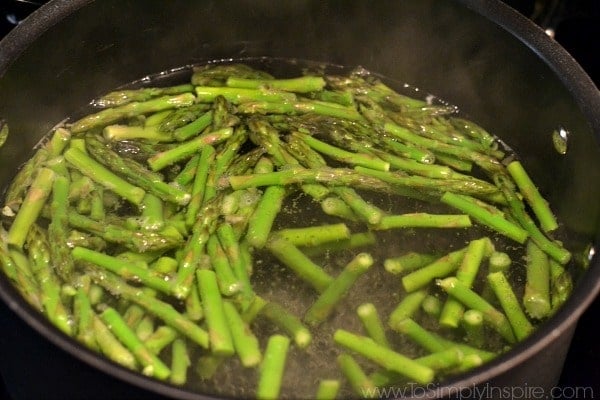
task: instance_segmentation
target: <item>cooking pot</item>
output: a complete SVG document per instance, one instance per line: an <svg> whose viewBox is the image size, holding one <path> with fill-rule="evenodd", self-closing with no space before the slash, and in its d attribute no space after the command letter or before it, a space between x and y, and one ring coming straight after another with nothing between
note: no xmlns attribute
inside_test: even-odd
<svg viewBox="0 0 600 400"><path fill-rule="evenodd" d="M31 15L0 43L0 115L10 126L10 136L0 152L0 187L6 187L19 165L31 155L33 147L54 124L76 113L96 95L144 76L189 64L262 56L315 61L350 66L359 65L395 80L408 83L460 107L463 113L503 139L514 149L570 234L568 244L577 258L575 290L569 301L531 336L491 363L422 391L407 393L407 397L437 398L453 389L466 388L462 398L478 398L472 387L488 391L484 398L505 398L508 389L517 397L536 387L548 394L556 383L578 318L600 290L600 257L592 251L600 245L600 96L594 84L567 52L521 15L496 0L311 1L225 0L185 1L181 0L53 0ZM1 317L11 322L0 325L0 368L15 398L99 399L208 398L139 375L109 362L60 333L19 296L4 275L0 273L0 295L4 303ZM567 137L567 152L561 155L553 146L552 133L561 129Z"/></svg>

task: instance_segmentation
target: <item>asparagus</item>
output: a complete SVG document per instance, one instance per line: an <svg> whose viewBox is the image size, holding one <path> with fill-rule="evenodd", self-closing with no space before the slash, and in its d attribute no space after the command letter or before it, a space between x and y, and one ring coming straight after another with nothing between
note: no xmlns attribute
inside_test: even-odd
<svg viewBox="0 0 600 400"><path fill-rule="evenodd" d="M558 224L546 201L541 195L537 188L519 161L515 160L508 164L507 170L519 188L525 199L529 204L537 217L543 230L546 232L552 231L558 228Z"/></svg>
<svg viewBox="0 0 600 400"><path fill-rule="evenodd" d="M269 338L262 362L259 369L259 378L256 393L257 399L276 399L279 395L283 379L285 364L289 347L290 338L280 335L272 335Z"/></svg>
<svg viewBox="0 0 600 400"><path fill-rule="evenodd" d="M396 329L396 326L404 320L404 319L412 317L418 310L424 300L427 296L427 289L420 289L407 294L406 295L395 308L390 315L388 320L388 324L392 329Z"/></svg>
<svg viewBox="0 0 600 400"><path fill-rule="evenodd" d="M559 263L553 260L549 260L550 264L551 294L552 309L555 311L567 300L573 289L573 281L569 272Z"/></svg>
<svg viewBox="0 0 600 400"><path fill-rule="evenodd" d="M253 367L257 365L261 362L262 358L257 337L252 332L247 324L242 319L242 318L233 304L229 302L224 302L223 306L227 323L228 323L236 353L237 353L243 366L246 367Z"/></svg>
<svg viewBox="0 0 600 400"><path fill-rule="evenodd" d="M482 312L486 321L495 330L509 343L515 343L515 337L511 326L505 315L499 311L477 294L463 284L456 277L450 277L442 280L438 280L438 285L445 291L468 307Z"/></svg>
<svg viewBox="0 0 600 400"><path fill-rule="evenodd" d="M71 335L73 331L72 319L69 311L61 299L61 293L60 282L53 270L51 263L49 244L44 232L34 223L29 232L27 238L27 243L28 253L31 269L38 283L40 290L40 299L47 317L56 327L66 334ZM16 253L17 252L13 252L13 260Z"/></svg>
<svg viewBox="0 0 600 400"><path fill-rule="evenodd" d="M541 319L548 316L551 311L550 286L550 264L547 256L533 241L527 242L526 253L526 270L527 274L525 288L523 296L523 304L525 309L530 316L537 319Z"/></svg>
<svg viewBox="0 0 600 400"><path fill-rule="evenodd" d="M51 192L53 184L56 175L52 170L45 168L40 169L31 185L23 202L8 231L6 239L8 244L21 248L24 244L31 226L34 224Z"/></svg>
<svg viewBox="0 0 600 400"><path fill-rule="evenodd" d="M571 253L559 244L545 236L538 228L536 224L526 212L523 204L517 196L513 189L513 184L504 176L498 175L494 178L501 189L506 199L512 215L517 222L527 231L531 240L537 244L541 249L558 262L564 265L571 259Z"/></svg>
<svg viewBox="0 0 600 400"><path fill-rule="evenodd" d="M143 284L167 294L172 294L172 286L168 281L157 275L147 268L141 267L138 264L126 262L115 257L81 247L75 247L71 253L73 260L90 263L100 266L120 276L125 279L131 279L138 280Z"/></svg>
<svg viewBox="0 0 600 400"><path fill-rule="evenodd" d="M385 328L384 328L376 308L373 303L362 303L357 309L357 313L367 333L376 343L389 348L390 346L385 334Z"/></svg>
<svg viewBox="0 0 600 400"><path fill-rule="evenodd" d="M179 141L184 141L198 134L203 131L210 126L213 121L213 111L207 111L207 112L185 125L176 128L173 132L173 138ZM166 122L160 127L165 127L165 125L170 122Z"/></svg>
<svg viewBox="0 0 600 400"><path fill-rule="evenodd" d="M488 254L493 246L489 238L485 237L484 238L473 240L469 243L461 263L456 272L456 278L468 287L472 287L482 262L487 252ZM444 305L440 317L439 321L442 326L453 328L458 327L459 322L464 310L464 308L461 303L453 299L448 299Z"/></svg>
<svg viewBox="0 0 600 400"><path fill-rule="evenodd" d="M340 388L340 381L333 379L322 379L319 383L315 396L315 400L333 400L335 399Z"/></svg>
<svg viewBox="0 0 600 400"><path fill-rule="evenodd" d="M57 176L54 181L52 191L52 200L50 205L52 214L52 219L48 227L48 235L50 246L50 253L57 272L60 277L65 280L69 280L71 274L74 268L74 264L67 244L68 224L68 202L69 187L70 183L68 178L63 176Z"/></svg>
<svg viewBox="0 0 600 400"><path fill-rule="evenodd" d="M252 298L254 296L250 281L249 268L244 259L242 253L242 249L240 244L236 237L236 235L232 225L228 223L223 223L217 228L216 232L222 247L228 259L234 274L240 285L240 289L242 300L247 304Z"/></svg>
<svg viewBox="0 0 600 400"><path fill-rule="evenodd" d="M401 256L388 258L384 260L384 267L387 272L394 274L399 274L415 270L425 266L436 260L439 257L429 254L421 253L410 251Z"/></svg>
<svg viewBox="0 0 600 400"><path fill-rule="evenodd" d="M179 267L173 285L173 290L176 297L182 299L188 296L193 280L195 271L208 240L216 228L217 216L216 204L218 199L214 199L213 201L209 202L203 207L198 219L192 228L192 233L188 238L184 247L181 251L181 255Z"/></svg>
<svg viewBox="0 0 600 400"><path fill-rule="evenodd" d="M220 291L224 296L231 296L240 291L242 284L235 275L225 252L222 247L221 243L216 235L211 235L207 242L206 249L208 255L209 255L212 267L216 275Z"/></svg>
<svg viewBox="0 0 600 400"><path fill-rule="evenodd" d="M238 104L255 101L280 102L293 101L296 97L293 93L271 89L252 89L228 87L197 86L195 89L197 101L202 102L213 102L216 98L221 96L231 103Z"/></svg>
<svg viewBox="0 0 600 400"><path fill-rule="evenodd" d="M309 325L315 326L326 320L328 316L332 313L337 304L347 295L349 290L359 277L368 271L374 262L372 256L367 253L359 253L347 264L339 275L330 283L306 312L304 319Z"/></svg>
<svg viewBox="0 0 600 400"><path fill-rule="evenodd" d="M197 214L203 202L205 196L207 179L210 166L214 161L216 153L214 147L207 145L201 149L200 157L197 164L193 186L191 192L191 196L186 213L186 217L185 221L188 226L192 226L196 219Z"/></svg>
<svg viewBox="0 0 600 400"><path fill-rule="evenodd" d="M296 78L282 79L258 79L242 78L234 76L229 76L226 81L226 86L231 87L245 88L254 89L267 88L287 91L291 92L304 93L322 90L326 83L322 77L314 76L305 76Z"/></svg>
<svg viewBox="0 0 600 400"><path fill-rule="evenodd" d="M414 271L402 277L402 285L407 292L412 292L424 287L437 278L441 278L449 275L456 270L463 259L467 249L465 248L451 252L428 265Z"/></svg>
<svg viewBox="0 0 600 400"><path fill-rule="evenodd" d="M470 198L456 193L447 192L441 197L441 201L449 205L462 211L470 216L477 221L506 236L520 243L524 243L529 235L528 232L497 214L489 210L489 208L484 208L473 202Z"/></svg>
<svg viewBox="0 0 600 400"><path fill-rule="evenodd" d="M114 243L121 244L130 249L139 252L158 251L162 251L178 247L181 243L181 238L171 235L163 234L163 232L143 231L132 231L122 226L113 224L100 222L76 213L70 210L68 213L68 220L70 225L75 228L87 231L109 242Z"/></svg>
<svg viewBox="0 0 600 400"><path fill-rule="evenodd" d="M70 127L72 133L79 133L90 130L94 128L105 126L128 117L170 109L192 105L195 99L194 95L190 93L184 93L173 96L164 96L142 102L133 102L112 108L108 108L86 116L72 123Z"/></svg>
<svg viewBox="0 0 600 400"><path fill-rule="evenodd" d="M235 351L232 337L224 310L223 300L219 290L216 276L214 272L209 270L197 270L196 274L198 282L198 287L203 306L209 334L211 353L218 356L229 356L234 355Z"/></svg>
<svg viewBox="0 0 600 400"><path fill-rule="evenodd" d="M376 237L374 233L370 231L351 234L348 239L344 239L333 242L327 242L317 246L305 247L302 250L304 254L310 257L316 255L339 252L341 251L365 247L372 245L376 243Z"/></svg>
<svg viewBox="0 0 600 400"><path fill-rule="evenodd" d="M284 264L295 272L299 278L308 283L321 293L325 291L334 280L333 278L301 252L298 248L283 238L277 237L272 237L267 244L269 251Z"/></svg>
<svg viewBox="0 0 600 400"><path fill-rule="evenodd" d="M184 84L168 87L152 87L136 89L128 89L112 91L93 101L94 106L105 108L119 106L129 103L134 102L146 101L159 96L180 94L193 91L193 85L189 84Z"/></svg>
<svg viewBox="0 0 600 400"><path fill-rule="evenodd" d="M163 182L161 176L146 169L145 167L131 159L123 157L111 150L103 143L97 139L93 138L86 138L86 145L89 152L97 161L104 165L112 171L118 174L130 183L139 187L165 201L169 201L181 205L186 205L190 199L190 195L182 190L174 186Z"/></svg>
<svg viewBox="0 0 600 400"><path fill-rule="evenodd" d="M209 344L209 337L207 332L191 320L187 318L176 310L173 306L152 296L145 294L143 290L128 285L116 275L106 272L91 268L86 269L86 271L96 283L112 293L141 306L149 313L157 317L197 344L204 348L208 348Z"/></svg>
<svg viewBox="0 0 600 400"><path fill-rule="evenodd" d="M499 271L488 274L487 279L490 285L502 307L512 327L516 337L519 340L523 340L532 333L533 327L527 318L521 307L517 298L508 281L503 273Z"/></svg>
<svg viewBox="0 0 600 400"><path fill-rule="evenodd" d="M158 171L170 165L189 158L205 146L219 143L231 136L233 133L233 128L224 128L217 131L204 133L195 138L185 142L174 148L160 152L154 155L147 160L148 164L153 171Z"/></svg>
<svg viewBox="0 0 600 400"><path fill-rule="evenodd" d="M84 174L107 189L113 191L134 204L139 205L145 195L145 191L141 188L133 185L116 175L101 164L94 160L84 153L75 148L69 148L64 154L67 161Z"/></svg>
<svg viewBox="0 0 600 400"><path fill-rule="evenodd" d="M116 338L98 316L94 314L93 321L94 337L100 350L106 357L123 366L135 370L137 367L136 357Z"/></svg>
<svg viewBox="0 0 600 400"><path fill-rule="evenodd" d="M337 362L342 372L350 384L355 393L361 396L361 398L367 398L374 397L376 393L376 387L360 366L352 356L343 352L337 358Z"/></svg>
<svg viewBox="0 0 600 400"><path fill-rule="evenodd" d="M103 132L103 137L107 140L114 143L114 142L135 140L142 140L152 142L170 142L174 139L171 135L164 132L161 132L158 126L134 126L117 124L113 124L104 127Z"/></svg>
<svg viewBox="0 0 600 400"><path fill-rule="evenodd" d="M297 246L315 246L332 242L334 242L350 238L351 234L349 229L346 224L342 223L337 224L323 225L299 228L289 228L281 229L272 233L271 235L276 235Z"/></svg>
<svg viewBox="0 0 600 400"><path fill-rule="evenodd" d="M407 213L409 214L391 215L386 215L375 225L371 226L371 229L378 230L382 230L400 228L421 227L428 228L463 228L472 226L469 216L460 214L455 215L449 214Z"/></svg>
<svg viewBox="0 0 600 400"><path fill-rule="evenodd" d="M421 303L421 308L426 314L431 316L438 319L442 311L442 303L439 298L433 295L427 295Z"/></svg>
<svg viewBox="0 0 600 400"><path fill-rule="evenodd" d="M191 364L190 358L188 353L186 344L184 340L178 338L173 341L171 354L172 356L170 382L176 385L182 385L186 383L187 379L187 373L188 369Z"/></svg>
<svg viewBox="0 0 600 400"><path fill-rule="evenodd" d="M245 237L249 244L257 248L261 248L266 246L273 223L278 212L280 211L286 192L285 188L281 186L268 186L265 190L257 206L248 223L247 233Z"/></svg>
<svg viewBox="0 0 600 400"><path fill-rule="evenodd" d="M76 326L76 338L90 349L98 349L98 345L95 338L94 333L93 326L95 315L88 295L83 287L79 287L73 300L73 315Z"/></svg>
<svg viewBox="0 0 600 400"><path fill-rule="evenodd" d="M14 283L16 287L28 302L38 311L43 312L43 305L39 293L39 286L33 275L33 272L27 258L22 252L15 250L9 250L8 246L5 239L7 232L0 228L0 265L8 278ZM19 262L17 258L21 259L24 262Z"/></svg>
<svg viewBox="0 0 600 400"><path fill-rule="evenodd" d="M198 285L197 281L194 281L190 290L190 292L185 300L185 315L190 319L194 321L198 321L204 318L204 311L202 303L200 297L197 284Z"/></svg>
<svg viewBox="0 0 600 400"><path fill-rule="evenodd" d="M433 380L435 373L433 369L423 366L417 362L383 346L379 345L371 339L363 336L356 335L342 329L337 329L334 335L334 339L335 343L349 350L353 351L387 369L401 374L419 383L425 384L429 383Z"/></svg>
<svg viewBox="0 0 600 400"><path fill-rule="evenodd" d="M119 313L114 308L108 307L99 315L111 331L134 355L143 368L143 373L147 375L155 377L162 380L167 379L171 372L169 368L153 353L152 353L127 325Z"/></svg>
<svg viewBox="0 0 600 400"><path fill-rule="evenodd" d="M168 326L164 325L159 327L147 337L144 341L144 346L154 354L159 354L164 348L170 344L176 339L178 335L176 330Z"/></svg>
<svg viewBox="0 0 600 400"><path fill-rule="evenodd" d="M259 313L264 316L286 332L294 341L299 348L305 348L312 342L312 335L309 329L305 327L299 318L287 310L278 303L271 301L263 303L259 301L259 304L262 304ZM255 299L261 299L257 296Z"/></svg>
<svg viewBox="0 0 600 400"><path fill-rule="evenodd" d="M465 332L466 332L466 341L476 347L482 347L485 341L484 332L483 319L483 313L477 310L471 310L467 310L463 313L461 322ZM521 339L517 333L517 339L521 340ZM508 314L505 308L505 312Z"/></svg>

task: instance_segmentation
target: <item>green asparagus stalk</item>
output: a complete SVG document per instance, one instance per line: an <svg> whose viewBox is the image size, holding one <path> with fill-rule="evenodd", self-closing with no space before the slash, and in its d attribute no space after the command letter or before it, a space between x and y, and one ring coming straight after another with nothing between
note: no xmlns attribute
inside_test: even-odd
<svg viewBox="0 0 600 400"><path fill-rule="evenodd" d="M530 238L534 242L546 253L558 262L564 265L571 259L571 253L559 244L545 236L539 229L531 217L526 212L523 204L514 191L512 183L504 175L498 175L494 177L496 182L501 189L506 199L512 215L517 222L527 231Z"/></svg>
<svg viewBox="0 0 600 400"><path fill-rule="evenodd" d="M121 279L112 273L91 268L87 268L86 271L96 283L112 293L141 306L149 313L157 317L162 320L168 325L174 328L181 334L194 342L204 348L209 348L209 336L207 332L191 320L180 313L171 305L154 297L147 294L142 290L127 284Z"/></svg>
<svg viewBox="0 0 600 400"><path fill-rule="evenodd" d="M387 272L397 275L402 273L416 270L429 264L438 259L435 255L415 252L410 251L401 256L388 258L384 260L384 267Z"/></svg>
<svg viewBox="0 0 600 400"><path fill-rule="evenodd" d="M299 114L314 114L340 118L357 121L363 120L363 117L358 113L354 107L346 107L335 103L313 100L294 101L293 99L276 99L276 98L261 100L253 100L248 97L248 101L239 104L238 111L243 114L288 114L292 115Z"/></svg>
<svg viewBox="0 0 600 400"><path fill-rule="evenodd" d="M55 274L51 263L50 246L44 233L38 225L33 224L27 236L27 244L29 260L32 271L39 285L41 302L44 308L44 311L48 319L65 334L72 335L73 331L73 327L72 318L69 311L61 299L61 291L60 282L58 278ZM16 252L13 252L13 259L14 259Z"/></svg>
<svg viewBox="0 0 600 400"><path fill-rule="evenodd" d="M211 261L212 267L217 277L217 279L221 293L225 296L231 296L239 292L241 289L242 284L234 273L230 263L224 250L216 235L211 235L207 242L206 249Z"/></svg>
<svg viewBox="0 0 600 400"><path fill-rule="evenodd" d="M371 246L376 243L376 237L374 233L370 231L362 232L351 234L349 238L325 243L316 246L306 247L302 249L303 253L309 257L316 256L314 255L330 254L346 250L355 249Z"/></svg>
<svg viewBox="0 0 600 400"><path fill-rule="evenodd" d="M282 383L287 355L288 354L290 339L284 336L275 334L269 337L267 346L264 352L264 357L259 369L259 378L256 393L257 399L266 400L278 399Z"/></svg>
<svg viewBox="0 0 600 400"><path fill-rule="evenodd" d="M184 205L188 203L190 199L190 194L174 186L163 182L160 175L150 171L140 164L131 159L122 156L111 150L103 143L97 139L93 138L86 138L86 145L89 152L94 158L116 174L118 174L131 183L160 198L165 201L169 201L180 205Z"/></svg>
<svg viewBox="0 0 600 400"><path fill-rule="evenodd" d="M8 244L21 248L24 244L31 226L37 219L42 209L52 190L53 184L56 175L52 170L45 168L41 168L38 172L28 191L26 196L14 220L8 231L6 239Z"/></svg>
<svg viewBox="0 0 600 400"><path fill-rule="evenodd" d="M284 264L295 272L298 277L308 283L321 293L325 291L334 280L330 275L325 272L322 268L314 263L295 246L283 238L277 237L272 237L267 244L269 251Z"/></svg>
<svg viewBox="0 0 600 400"><path fill-rule="evenodd" d="M358 221L359 219L352 209L342 200L336 196L331 196L324 198L321 202L321 207L324 213L333 216L338 217L350 221Z"/></svg>
<svg viewBox="0 0 600 400"><path fill-rule="evenodd" d="M326 83L322 77L314 76L305 76L296 78L282 79L253 79L230 76L226 82L226 86L231 87L254 89L267 88L299 93L305 93L322 90Z"/></svg>
<svg viewBox="0 0 600 400"><path fill-rule="evenodd" d="M76 326L76 338L89 348L97 350L98 348L94 334L93 326L95 315L91 303L87 294L83 287L79 287L73 300L73 315Z"/></svg>
<svg viewBox="0 0 600 400"><path fill-rule="evenodd" d="M48 236L50 247L51 258L58 274L61 278L68 281L73 270L74 266L67 243L68 227L68 217L67 213L69 203L68 198L70 181L67 177L61 176L56 176L53 185L52 194L52 198L50 206L52 214L52 219L48 227Z"/></svg>
<svg viewBox="0 0 600 400"><path fill-rule="evenodd" d="M133 102L112 108L104 109L96 113L90 114L74 122L70 128L73 133L79 133L111 124L128 117L170 109L192 105L195 99L194 95L190 93L184 93L173 96L164 96L142 102Z"/></svg>
<svg viewBox="0 0 600 400"><path fill-rule="evenodd" d="M198 284L195 280L192 285L190 292L185 300L185 315L190 319L194 321L198 321L204 318L204 311L200 297L198 289Z"/></svg>
<svg viewBox="0 0 600 400"><path fill-rule="evenodd" d="M340 381L333 379L321 379L315 395L315 400L334 400L339 392L340 386Z"/></svg>
<svg viewBox="0 0 600 400"><path fill-rule="evenodd" d="M141 267L138 264L126 262L115 257L81 247L75 247L71 253L74 260L82 262L92 263L108 270L120 276L125 279L131 279L138 280L149 287L160 291L166 294L172 294L172 287L170 283L163 278L155 274L147 268Z"/></svg>
<svg viewBox="0 0 600 400"><path fill-rule="evenodd" d="M371 226L371 229L377 230L381 230L401 228L419 227L432 228L465 228L471 226L471 221L468 215L456 214L458 215L448 214L411 213L406 214L392 215L383 216L378 224Z"/></svg>
<svg viewBox="0 0 600 400"><path fill-rule="evenodd" d="M468 307L479 311L483 313L485 321L489 323L491 327L499 333L507 342L512 343L516 340L511 326L505 315L496 309L480 296L462 283L456 277L450 277L442 280L438 280L438 285L445 291Z"/></svg>
<svg viewBox="0 0 600 400"><path fill-rule="evenodd" d="M508 164L507 170L519 188L525 199L528 202L539 221L542 228L545 232L553 231L558 228L558 224L546 201L542 196L537 188L519 161L515 160Z"/></svg>
<svg viewBox="0 0 600 400"><path fill-rule="evenodd" d="M229 326L225 315L223 301L218 286L216 275L212 270L197 270L196 274L200 296L202 301L210 339L210 343L211 353L218 356L232 356L235 352L233 341Z"/></svg>
<svg viewBox="0 0 600 400"><path fill-rule="evenodd" d="M489 238L485 237L484 238L473 240L469 243L461 263L456 272L456 278L468 287L472 287L478 272L481 264L485 257L486 253L489 254L493 246ZM462 304L454 299L450 298L445 303L439 319L440 325L447 327L454 328L458 327L461 318L464 311Z"/></svg>
<svg viewBox="0 0 600 400"><path fill-rule="evenodd" d="M191 361L188 352L186 344L184 340L179 338L174 340L172 346L171 371L170 382L176 385L182 385L186 383L187 379L187 375L188 369L191 365Z"/></svg>
<svg viewBox="0 0 600 400"><path fill-rule="evenodd" d="M482 347L485 342L485 337L483 321L483 313L477 310L471 310L473 309L464 311L462 316L461 323L466 333L466 341L472 345L476 347ZM518 336L517 334L517 339L521 340Z"/></svg>
<svg viewBox="0 0 600 400"><path fill-rule="evenodd" d="M104 127L103 132L103 137L110 142L114 142L136 140L142 140L152 142L172 142L173 138L171 134L160 131L159 127L154 125L146 126L134 126L117 124L113 124Z"/></svg>
<svg viewBox="0 0 600 400"><path fill-rule="evenodd" d="M261 305L259 313L268 319L288 334L299 348L305 348L312 342L312 335L310 331L301 321L297 316L287 310L278 303L271 301L263 303L259 300L259 305ZM255 299L261 299L260 297L256 296Z"/></svg>
<svg viewBox="0 0 600 400"><path fill-rule="evenodd" d="M533 241L527 242L526 255L526 268L527 274L525 288L523 296L523 304L526 311L532 318L541 319L547 317L551 311L550 286L550 264L547 256Z"/></svg>
<svg viewBox="0 0 600 400"><path fill-rule="evenodd" d="M371 339L363 336L356 335L342 329L337 329L334 335L334 339L335 343L349 350L353 351L387 369L401 374L419 383L425 384L429 383L433 380L435 373L433 369L423 366L417 362L403 355L378 344Z"/></svg>
<svg viewBox="0 0 600 400"><path fill-rule="evenodd" d="M100 350L106 357L119 364L130 369L135 370L137 369L137 364L135 356L118 340L100 318L94 313L92 325L93 325L94 337Z"/></svg>
<svg viewBox="0 0 600 400"><path fill-rule="evenodd" d="M449 253L426 266L411 272L408 274L402 277L402 284L405 290L409 293L424 287L437 278L442 278L448 276L457 269L463 259L467 249L465 248Z"/></svg>
<svg viewBox="0 0 600 400"><path fill-rule="evenodd" d="M514 331L517 340L522 340L531 334L534 328L527 318L510 284L503 273L499 271L488 274L487 280L501 305Z"/></svg>
<svg viewBox="0 0 600 400"><path fill-rule="evenodd" d="M193 91L193 85L189 84L182 84L182 85L163 87L152 87L136 89L128 89L112 91L93 101L95 106L104 108L120 106L128 103L146 101L160 96L180 94Z"/></svg>
<svg viewBox="0 0 600 400"><path fill-rule="evenodd" d="M262 359L258 339L252 332L249 326L244 321L233 304L229 302L224 302L223 306L227 323L228 323L236 353L239 357L241 362L244 367L253 367L259 364Z"/></svg>
<svg viewBox="0 0 600 400"><path fill-rule="evenodd" d="M99 315L111 331L134 355L143 368L143 374L151 376L163 380L169 377L171 371L156 355L146 348L144 344L127 325L119 313L114 308L108 307Z"/></svg>
<svg viewBox="0 0 600 400"><path fill-rule="evenodd" d="M200 158L197 165L194 181L191 193L191 198L187 208L185 221L188 226L192 226L196 220L197 214L203 202L205 194L208 175L210 166L214 161L216 153L214 147L207 145L202 148L200 154Z"/></svg>
<svg viewBox="0 0 600 400"><path fill-rule="evenodd" d="M160 152L151 157L147 160L148 164L153 171L158 171L170 165L189 158L204 147L204 146L217 144L230 137L233 133L233 128L224 128L217 131L204 133L195 138L185 142L174 148Z"/></svg>
<svg viewBox="0 0 600 400"><path fill-rule="evenodd" d="M363 398L370 398L376 396L376 387L355 359L350 354L342 353L337 358L337 363L355 393Z"/></svg>
<svg viewBox="0 0 600 400"><path fill-rule="evenodd" d="M154 354L159 354L162 350L164 348L173 342L177 337L177 332L175 329L165 325L159 327L147 337L144 341L144 346Z"/></svg>
<svg viewBox="0 0 600 400"><path fill-rule="evenodd" d="M529 235L527 231L507 220L496 213L491 212L488 208L481 207L467 197L456 193L447 192L441 197L441 201L469 215L478 222L489 227L494 230L520 243L524 243Z"/></svg>
<svg viewBox="0 0 600 400"><path fill-rule="evenodd" d="M377 343L383 346L391 348L386 336L384 327L374 304L370 303L362 303L357 309L357 313L368 335Z"/></svg>
<svg viewBox="0 0 600 400"><path fill-rule="evenodd" d="M247 265L242 253L242 249L232 225L226 222L221 224L216 231L220 243L232 268L233 273L239 284L243 302L247 305L254 296L250 280L249 271L249 266Z"/></svg>
<svg viewBox="0 0 600 400"><path fill-rule="evenodd" d="M433 295L429 295L422 301L421 306L422 309L426 314L438 319L442 311L442 303L439 298Z"/></svg>
<svg viewBox="0 0 600 400"><path fill-rule="evenodd" d="M573 288L573 281L569 272L559 263L553 260L549 260L550 264L551 294L552 309L555 311L566 301L572 292Z"/></svg>
<svg viewBox="0 0 600 400"><path fill-rule="evenodd" d="M168 112L168 116L161 120L159 129L164 132L174 132L174 137L177 138L176 131L181 128L189 126L193 122L202 117L206 118L206 114L210 108L210 106L205 104L193 104L193 105L176 109ZM198 130L194 134L204 129L204 128L198 126ZM146 119L146 125L148 125L148 119Z"/></svg>
<svg viewBox="0 0 600 400"><path fill-rule="evenodd" d="M416 313L424 300L427 296L427 289L420 289L407 294L405 296L399 303L389 316L388 324L393 330L397 329L397 325L405 319L410 318Z"/></svg>
<svg viewBox="0 0 600 400"><path fill-rule="evenodd" d="M297 228L289 228L281 229L272 233L272 235L276 235L288 241L296 246L315 246L347 239L350 239L351 234L349 229L346 224L342 223L334 224Z"/></svg>
<svg viewBox="0 0 600 400"><path fill-rule="evenodd" d="M326 320L341 300L348 295L348 291L360 276L367 272L372 265L374 261L371 255L367 253L359 253L346 265L342 271L327 287L310 307L305 314L304 319L309 325L314 326L318 325Z"/></svg>
<svg viewBox="0 0 600 400"><path fill-rule="evenodd" d="M238 104L255 101L278 102L293 101L297 97L292 93L279 90L259 88L261 89L253 89L230 87L220 87L198 86L195 88L197 100L200 102L213 102L216 98L221 96L231 103Z"/></svg>
<svg viewBox="0 0 600 400"><path fill-rule="evenodd" d="M275 218L281 208L286 192L285 188L281 186L268 186L265 190L253 214L248 223L247 233L245 237L249 244L257 248L263 248L266 244Z"/></svg>
<svg viewBox="0 0 600 400"><path fill-rule="evenodd" d="M173 136L176 140L180 141L184 141L189 139L194 136L202 132L212 124L213 120L213 111L208 111L203 114L188 124L179 127L173 131Z"/></svg>
<svg viewBox="0 0 600 400"><path fill-rule="evenodd" d="M134 204L139 205L145 195L145 191L141 188L133 185L116 175L99 163L91 158L86 154L75 148L70 148L64 153L65 159L84 174L107 189L113 191Z"/></svg>

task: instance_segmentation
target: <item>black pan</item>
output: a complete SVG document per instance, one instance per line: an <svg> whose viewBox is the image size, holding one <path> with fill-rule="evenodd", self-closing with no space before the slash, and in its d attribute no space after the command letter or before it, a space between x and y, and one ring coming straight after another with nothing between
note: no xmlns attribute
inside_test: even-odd
<svg viewBox="0 0 600 400"><path fill-rule="evenodd" d="M460 106L462 112L511 144L567 229L573 233L569 245L580 258L589 243L598 248L600 239L600 95L597 88L567 52L532 23L500 2L489 0L318 1L300 0L281 2L266 1L54 0L39 9L0 42L0 117L8 122L12 133L0 153L0 187L5 187L19 166L31 153L32 146L54 125L103 92L146 75L185 65L220 59L266 56L317 61L349 66L360 65L401 82L406 82ZM159 383L109 363L58 332L20 298L4 276L0 274L0 294L5 304L0 315L11 322L0 324L0 368L16 398L104 399L173 397L194 399L202 396ZM451 388L515 388L540 387L548 393L557 381L577 320L600 290L600 259L592 256L588 270L578 278L574 293L565 306L533 335L496 361L448 381L417 397L436 397ZM567 154L557 154L551 142L551 133L562 126L569 132Z"/></svg>

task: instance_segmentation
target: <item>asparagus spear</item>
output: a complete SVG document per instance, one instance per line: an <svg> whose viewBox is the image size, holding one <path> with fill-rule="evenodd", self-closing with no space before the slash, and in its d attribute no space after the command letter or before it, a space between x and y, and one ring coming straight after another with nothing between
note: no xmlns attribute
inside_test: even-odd
<svg viewBox="0 0 600 400"><path fill-rule="evenodd" d="M342 372L350 384L355 393L362 397L368 398L375 397L376 393L376 387L360 366L352 356L343 352L337 358L337 362Z"/></svg>
<svg viewBox="0 0 600 400"><path fill-rule="evenodd" d="M287 310L278 303L271 301L263 303L259 300L259 305L261 305L259 313L264 316L286 332L294 341L299 348L305 348L312 342L312 335L309 329L305 327L299 318ZM255 299L259 299L263 300L256 295Z"/></svg>
<svg viewBox="0 0 600 400"><path fill-rule="evenodd" d="M187 379L187 373L188 369L191 364L190 358L188 353L186 344L183 339L174 339L172 346L172 356L171 371L170 382L176 385L182 385L186 383Z"/></svg>
<svg viewBox="0 0 600 400"><path fill-rule="evenodd" d="M86 116L72 123L71 128L72 133L79 133L90 130L94 128L105 126L125 118L143 114L149 113L191 105L195 99L194 95L190 93L184 93L177 95L160 97L142 102L133 102L112 108L108 108Z"/></svg>
<svg viewBox="0 0 600 400"><path fill-rule="evenodd" d="M40 214L45 203L51 192L53 184L56 175L52 170L45 168L41 168L38 172L28 191L26 196L8 232L6 239L8 244L18 247L22 247L26 239L31 226L32 226Z"/></svg>
<svg viewBox="0 0 600 400"><path fill-rule="evenodd" d="M526 268L527 274L524 294L523 295L523 304L525 309L530 316L537 319L541 319L548 316L551 311L550 288L550 264L547 256L533 241L527 242L526 255Z"/></svg>
<svg viewBox="0 0 600 400"><path fill-rule="evenodd" d="M337 329L334 335L334 339L335 343L347 349L355 352L387 369L401 374L419 383L425 384L429 383L433 380L435 373L433 369L423 366L417 362L396 352L378 344L371 339L366 337L357 335L342 329Z"/></svg>
<svg viewBox="0 0 600 400"><path fill-rule="evenodd" d="M229 326L235 350L239 357L243 366L246 367L252 367L257 365L261 362L262 358L257 337L253 334L249 327L242 319L242 318L233 304L229 302L224 302L223 305L225 316Z"/></svg>
<svg viewBox="0 0 600 400"><path fill-rule="evenodd" d="M198 287L204 310L207 323L210 341L210 346L212 354L219 356L229 356L234 355L235 351L232 337L225 313L223 303L218 286L216 275L213 271L207 270L197 270L196 274L198 282Z"/></svg>
<svg viewBox="0 0 600 400"><path fill-rule="evenodd" d="M511 324L516 337L518 340L522 340L529 336L533 330L532 324L530 323L522 309L516 296L504 274L501 271L488 274L487 279L503 309L508 319Z"/></svg>
<svg viewBox="0 0 600 400"><path fill-rule="evenodd" d="M372 256L367 253L359 253L346 265L342 271L326 288L317 299L309 308L304 316L304 320L311 326L315 326L321 323L331 314L338 303L347 295L349 290L356 280L370 268L374 262Z"/></svg>
<svg viewBox="0 0 600 400"><path fill-rule="evenodd" d="M368 334L376 343L389 348L390 346L385 334L385 330L382 323L376 308L373 303L362 303L357 309L357 313L364 327Z"/></svg>
<svg viewBox="0 0 600 400"><path fill-rule="evenodd" d="M285 364L289 348L290 339L281 335L272 335L269 338L262 362L259 369L259 378L256 393L257 399L276 399L279 395L283 379Z"/></svg>

